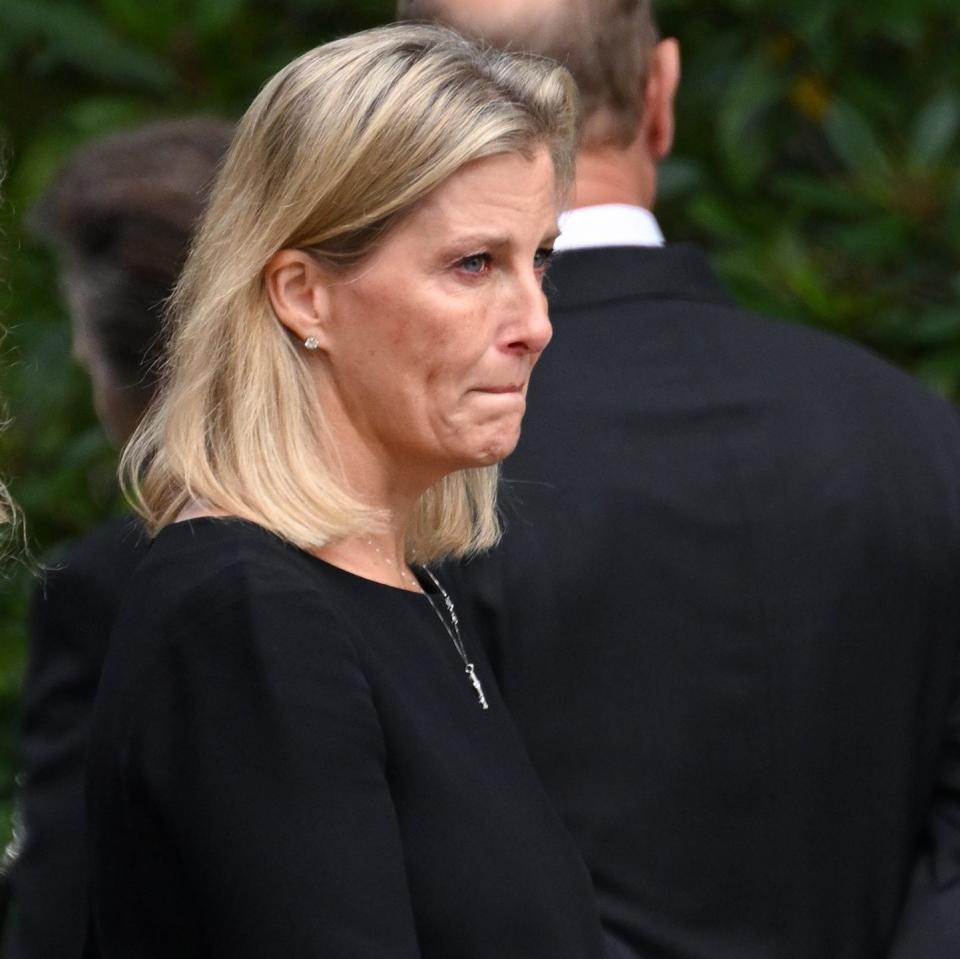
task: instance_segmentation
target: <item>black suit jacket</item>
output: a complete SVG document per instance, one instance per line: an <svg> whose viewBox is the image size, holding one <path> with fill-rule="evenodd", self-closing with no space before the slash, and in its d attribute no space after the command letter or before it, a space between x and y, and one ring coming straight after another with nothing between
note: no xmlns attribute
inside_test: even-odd
<svg viewBox="0 0 960 959"><path fill-rule="evenodd" d="M960 632L960 432L955 411L897 370L855 346L802 327L753 316L733 307L694 248L670 246L663 249L603 249L560 254L548 280L555 337L535 373L520 447L507 464L506 537L495 554L462 569L459 600L485 633L503 690L537 767L591 868L605 925L640 956L685 959L876 959L892 955L921 959L960 955L960 713L956 705Z"/></svg>
<svg viewBox="0 0 960 959"><path fill-rule="evenodd" d="M24 831L24 844L11 873L14 919L7 950L8 959L79 959L84 948L88 911L86 839L87 835L83 796L85 756L88 732L109 636L126 582L146 551L148 540L137 520L127 516L107 522L70 547L62 559L47 570L31 601L29 665L23 693L20 748L19 800Z"/></svg>

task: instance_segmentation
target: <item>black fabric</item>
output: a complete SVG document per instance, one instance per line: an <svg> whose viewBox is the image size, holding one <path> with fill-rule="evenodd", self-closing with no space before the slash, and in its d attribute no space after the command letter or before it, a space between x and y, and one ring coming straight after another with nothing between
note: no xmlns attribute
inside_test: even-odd
<svg viewBox="0 0 960 959"><path fill-rule="evenodd" d="M161 531L129 587L104 669L91 738L88 777L97 940L103 959L230 957L234 959L375 959L410 957L445 959L583 959L604 954L588 874L534 774L474 637L464 635L491 706L483 712L456 650L425 596L372 583L302 553L257 526L237 520L206 519L172 525Z"/></svg>
<svg viewBox="0 0 960 959"><path fill-rule="evenodd" d="M506 533L501 549L457 572L456 598L484 634L502 689L535 765L590 866L606 927L640 956L676 959L879 959L899 936L898 959L960 957L960 711L957 704L960 607L960 435L955 411L900 372L851 344L802 328L747 314L731 304L694 248L661 249L606 249L561 254L548 277L555 338L535 371L519 449L507 462Z"/></svg>
<svg viewBox="0 0 960 959"><path fill-rule="evenodd" d="M46 569L31 599L29 623L29 662L21 703L21 732L19 746L18 805L25 838L11 875L14 919L5 950L9 959L80 959L87 925L85 818L83 806L83 763L92 709L109 636L126 582L146 550L147 540L138 521L129 516L111 520L72 545L61 558Z"/></svg>

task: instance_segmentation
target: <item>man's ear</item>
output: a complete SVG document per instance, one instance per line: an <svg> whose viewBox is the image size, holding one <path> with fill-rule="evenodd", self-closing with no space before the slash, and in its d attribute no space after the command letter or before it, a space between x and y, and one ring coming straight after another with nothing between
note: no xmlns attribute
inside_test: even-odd
<svg viewBox="0 0 960 959"><path fill-rule="evenodd" d="M264 272L264 280L272 308L279 321L302 343L311 338L311 348L326 349L329 323L328 273L313 255L300 249L284 249L277 252L268 262Z"/></svg>
<svg viewBox="0 0 960 959"><path fill-rule="evenodd" d="M650 155L656 163L662 160L671 152L674 136L674 104L681 73L681 62L679 44L674 38L668 38L659 42L651 52L644 93L644 113L642 121L642 131Z"/></svg>

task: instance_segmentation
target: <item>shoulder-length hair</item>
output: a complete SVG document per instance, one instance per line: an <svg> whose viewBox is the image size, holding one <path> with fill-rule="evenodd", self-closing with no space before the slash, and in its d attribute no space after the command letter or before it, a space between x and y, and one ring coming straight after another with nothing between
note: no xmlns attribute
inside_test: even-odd
<svg viewBox="0 0 960 959"><path fill-rule="evenodd" d="M253 520L307 551L382 527L384 516L348 489L301 347L273 314L264 283L264 267L281 248L309 249L334 268L346 270L363 260L391 228L455 171L475 160L512 151L531 157L538 147L549 147L561 192L573 178L577 93L568 72L551 61L529 55L495 52L438 26L400 24L356 34L316 48L289 64L266 84L239 124L169 309L170 349L159 397L124 452L120 473L129 496L153 532L172 522L186 505L198 500L208 509ZM500 535L496 507L497 467L451 473L422 495L407 537L407 557L422 563L488 548Z"/></svg>

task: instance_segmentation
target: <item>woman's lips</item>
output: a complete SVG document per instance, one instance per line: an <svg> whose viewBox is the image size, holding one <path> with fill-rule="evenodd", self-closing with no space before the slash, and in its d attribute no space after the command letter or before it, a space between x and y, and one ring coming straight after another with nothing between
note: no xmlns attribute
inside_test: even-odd
<svg viewBox="0 0 960 959"><path fill-rule="evenodd" d="M500 394L521 393L523 390L523 384L513 384L505 386L489 386L476 388L476 392L481 392L495 394Z"/></svg>

